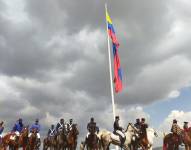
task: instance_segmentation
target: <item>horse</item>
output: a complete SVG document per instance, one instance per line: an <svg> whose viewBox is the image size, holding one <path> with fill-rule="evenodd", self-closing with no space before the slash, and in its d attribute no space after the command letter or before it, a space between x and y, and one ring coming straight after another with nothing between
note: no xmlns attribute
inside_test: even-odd
<svg viewBox="0 0 191 150"><path fill-rule="evenodd" d="M44 141L43 150L48 150L46 149L50 148L50 150L57 150L56 146L57 148L57 144L56 137L55 136L51 136L44 139Z"/></svg>
<svg viewBox="0 0 191 150"><path fill-rule="evenodd" d="M28 134L29 129L28 131L28 126L27 126L23 128L18 139L15 138L17 138L15 133L9 133L2 138L2 144L5 150L6 148L7 150L8 145L9 147L9 149L14 149L18 150L21 146L23 149L24 150L28 149L27 148Z"/></svg>
<svg viewBox="0 0 191 150"><path fill-rule="evenodd" d="M23 150L26 150L28 142L28 135L29 131L28 126L26 128L25 126L21 132L21 135L20 135L18 143L18 147L23 147Z"/></svg>
<svg viewBox="0 0 191 150"><path fill-rule="evenodd" d="M178 135L172 134L174 133L170 133L166 135L165 134L163 141L163 150L178 150L179 149L180 141Z"/></svg>
<svg viewBox="0 0 191 150"><path fill-rule="evenodd" d="M28 149L31 150L35 150L39 149L39 145L40 147L39 143L40 144L37 137L37 129L33 129L31 133L31 136L29 137L28 144Z"/></svg>
<svg viewBox="0 0 191 150"><path fill-rule="evenodd" d="M63 127L61 131L58 131L56 138L57 144L57 150L65 150L67 145L67 135L65 127L64 129Z"/></svg>
<svg viewBox="0 0 191 150"><path fill-rule="evenodd" d="M99 139L95 133L90 133L87 139L86 138L86 142L87 150L98 150L99 146Z"/></svg>
<svg viewBox="0 0 191 150"><path fill-rule="evenodd" d="M183 142L185 146L185 150L191 150L191 127L190 129L189 127L188 132L186 132L184 131L182 135Z"/></svg>
<svg viewBox="0 0 191 150"><path fill-rule="evenodd" d="M100 137L101 143L101 147L102 145L101 149L105 150L109 150L110 143L111 144L112 144L120 146L121 142L120 141L119 136L115 135L112 133L106 130L102 130L104 131L99 131L101 132L97 135ZM132 138L135 134L135 130L132 124L130 122L127 127L127 128L124 133L126 137L126 138L123 148L125 149L123 150L128 150L129 148L129 146L131 143Z"/></svg>
<svg viewBox="0 0 191 150"><path fill-rule="evenodd" d="M12 132L7 134L2 138L2 148L3 146L5 150L7 149L8 146L10 148L8 149L13 149L14 145L15 147L16 145L17 144L15 140L16 137L15 133Z"/></svg>
<svg viewBox="0 0 191 150"><path fill-rule="evenodd" d="M77 127L77 124L73 124L71 129L69 133L68 132L67 141L67 146L68 150L76 150L77 144L77 140L79 133L79 131Z"/></svg>
<svg viewBox="0 0 191 150"><path fill-rule="evenodd" d="M146 131L147 136L146 134L141 140L139 140L137 144L133 149L134 150L138 149L138 147L140 147L144 150L152 150L153 142L154 137L158 137L157 133L154 129L150 128L147 128Z"/></svg>

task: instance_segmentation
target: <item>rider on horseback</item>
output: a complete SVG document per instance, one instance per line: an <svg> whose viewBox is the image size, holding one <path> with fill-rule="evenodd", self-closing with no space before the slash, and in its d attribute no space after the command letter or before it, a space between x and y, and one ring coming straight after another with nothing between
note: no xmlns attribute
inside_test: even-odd
<svg viewBox="0 0 191 150"><path fill-rule="evenodd" d="M184 132L188 132L189 131L188 122L184 122L184 127L183 125Z"/></svg>
<svg viewBox="0 0 191 150"><path fill-rule="evenodd" d="M94 119L93 116L90 120L90 121L87 125L88 134L87 135L87 139L89 135L89 134L93 133L94 135L97 130L96 123L95 121L94 123Z"/></svg>
<svg viewBox="0 0 191 150"><path fill-rule="evenodd" d="M5 122L1 121L0 126L0 145L2 141L2 134L4 129L3 124Z"/></svg>
<svg viewBox="0 0 191 150"><path fill-rule="evenodd" d="M36 142L40 143L40 132L39 134L40 130L39 119L36 119L34 124L31 126L29 136L27 137L30 137L31 136L33 131L36 130L37 131L37 135L38 141Z"/></svg>
<svg viewBox="0 0 191 150"><path fill-rule="evenodd" d="M137 117L136 122L134 125L135 128L139 131L141 128L141 123L139 117L138 119Z"/></svg>
<svg viewBox="0 0 191 150"><path fill-rule="evenodd" d="M56 130L57 133L61 132L64 128L66 131L66 126L63 118L61 118L59 123L57 123Z"/></svg>
<svg viewBox="0 0 191 150"><path fill-rule="evenodd" d="M181 135L182 130L181 129L177 123L177 120L175 119L174 118L173 123L171 129L172 134L173 132L173 136L177 137L179 142L181 143L179 144L182 144L182 140Z"/></svg>
<svg viewBox="0 0 191 150"><path fill-rule="evenodd" d="M52 124L50 129L48 131L47 137L50 138L55 137L56 133L56 131L54 125Z"/></svg>
<svg viewBox="0 0 191 150"><path fill-rule="evenodd" d="M141 121L140 125L141 135L143 136L147 136L146 128L147 129L148 128L148 124L145 123L145 118L142 118Z"/></svg>
<svg viewBox="0 0 191 150"><path fill-rule="evenodd" d="M20 134L24 126L24 125L21 118L19 118L19 121L18 119L14 126L12 132L14 132L16 136L16 141L18 141Z"/></svg>
<svg viewBox="0 0 191 150"><path fill-rule="evenodd" d="M137 147L138 144L140 139L141 129L141 122L139 118L138 119L137 117L136 122L134 125L135 129L137 132L136 132L134 137L133 135L132 144L133 145L135 146L133 147Z"/></svg>
<svg viewBox="0 0 191 150"><path fill-rule="evenodd" d="M119 126L119 120L120 120L119 116L117 116L116 115L115 120L113 127L114 125L114 131L112 132L120 137L121 147L123 147L124 143L126 138L124 133L123 132L123 128Z"/></svg>
<svg viewBox="0 0 191 150"><path fill-rule="evenodd" d="M144 139L145 138L148 143L147 132L148 125L149 124L145 123L145 118L141 118L140 127L140 140Z"/></svg>
<svg viewBox="0 0 191 150"><path fill-rule="evenodd" d="M86 145L91 141L92 142L94 142L98 140L97 134L96 133L98 128L96 126L96 122L94 122L94 118L93 117L89 120L91 121L87 124L87 129L88 131L85 141L84 145ZM93 141L92 140L91 138L93 138Z"/></svg>
<svg viewBox="0 0 191 150"><path fill-rule="evenodd" d="M73 119L70 119L68 124L67 122L67 131L70 132L72 128L73 123Z"/></svg>

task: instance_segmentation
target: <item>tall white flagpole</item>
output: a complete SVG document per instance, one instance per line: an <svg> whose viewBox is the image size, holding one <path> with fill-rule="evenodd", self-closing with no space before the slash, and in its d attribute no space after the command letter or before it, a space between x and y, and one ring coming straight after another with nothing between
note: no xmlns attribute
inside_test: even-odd
<svg viewBox="0 0 191 150"><path fill-rule="evenodd" d="M111 59L111 55L110 42L109 37L110 39L108 32L108 27L107 16L106 12L107 14L107 5L105 2L105 8L106 22L106 30L107 28L106 32L107 30L108 45L108 50L109 64L110 79L111 96L112 100L113 117L114 121L115 121L116 112L115 111L115 103L114 99L113 84L112 72ZM116 150L118 150L118 146L116 146Z"/></svg>
<svg viewBox="0 0 191 150"><path fill-rule="evenodd" d="M115 119L116 114L115 109L115 103L114 99L113 84L112 73L111 58L111 54L110 43L108 31L108 23L106 18L106 26L107 30L108 45L108 50L109 62L109 66L110 78L110 82L111 94L112 102L113 116L114 121ZM107 12L107 4L105 4L105 13L108 13ZM107 14L106 15L107 18Z"/></svg>

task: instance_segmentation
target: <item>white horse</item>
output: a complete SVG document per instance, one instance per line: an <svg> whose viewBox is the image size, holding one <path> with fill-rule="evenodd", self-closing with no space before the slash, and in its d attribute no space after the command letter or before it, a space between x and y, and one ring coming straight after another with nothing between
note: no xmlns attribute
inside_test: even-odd
<svg viewBox="0 0 191 150"><path fill-rule="evenodd" d="M158 137L157 132L152 128L147 128L147 136L149 144L149 149L147 150L152 150L154 139L154 137Z"/></svg>
<svg viewBox="0 0 191 150"><path fill-rule="evenodd" d="M98 135L101 141L102 145L102 149L105 150L109 150L109 148L110 144L111 144L115 145L120 146L120 142L121 143L119 138L120 137L116 135L109 131L105 130L101 131L100 131ZM124 147L122 147L126 150L130 149L129 148L129 145L131 142L133 135L135 135L134 129L132 125L132 124L129 123L125 132L124 133L126 137L125 144L124 142Z"/></svg>
<svg viewBox="0 0 191 150"><path fill-rule="evenodd" d="M133 134L132 143L129 144L130 150L133 149L133 150L136 149L138 149L133 146L135 143L133 142L136 142L136 146L138 144L138 146L142 148L144 150L152 150L154 139L155 135L156 137L158 136L156 131L152 128L148 128L146 129L147 135L147 140L145 139L144 138L142 142L142 140L138 143L137 143L136 139L139 138L139 132L133 125L133 127L135 134L134 136Z"/></svg>

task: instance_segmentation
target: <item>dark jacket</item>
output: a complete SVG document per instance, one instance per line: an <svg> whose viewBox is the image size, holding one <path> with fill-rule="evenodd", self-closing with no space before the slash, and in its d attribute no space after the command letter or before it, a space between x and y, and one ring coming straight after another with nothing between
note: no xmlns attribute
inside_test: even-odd
<svg viewBox="0 0 191 150"><path fill-rule="evenodd" d="M56 134L56 130L54 129L49 129L48 132L48 137L51 136L55 136Z"/></svg>
<svg viewBox="0 0 191 150"><path fill-rule="evenodd" d="M89 122L87 126L87 130L91 133L95 133L97 129L96 124L96 122Z"/></svg>
<svg viewBox="0 0 191 150"><path fill-rule="evenodd" d="M135 123L134 125L137 129L141 129L141 123Z"/></svg>
<svg viewBox="0 0 191 150"><path fill-rule="evenodd" d="M122 131L123 129L123 128L119 126L119 122L117 121L115 121L113 126L114 128L114 132L116 132L118 130Z"/></svg>

